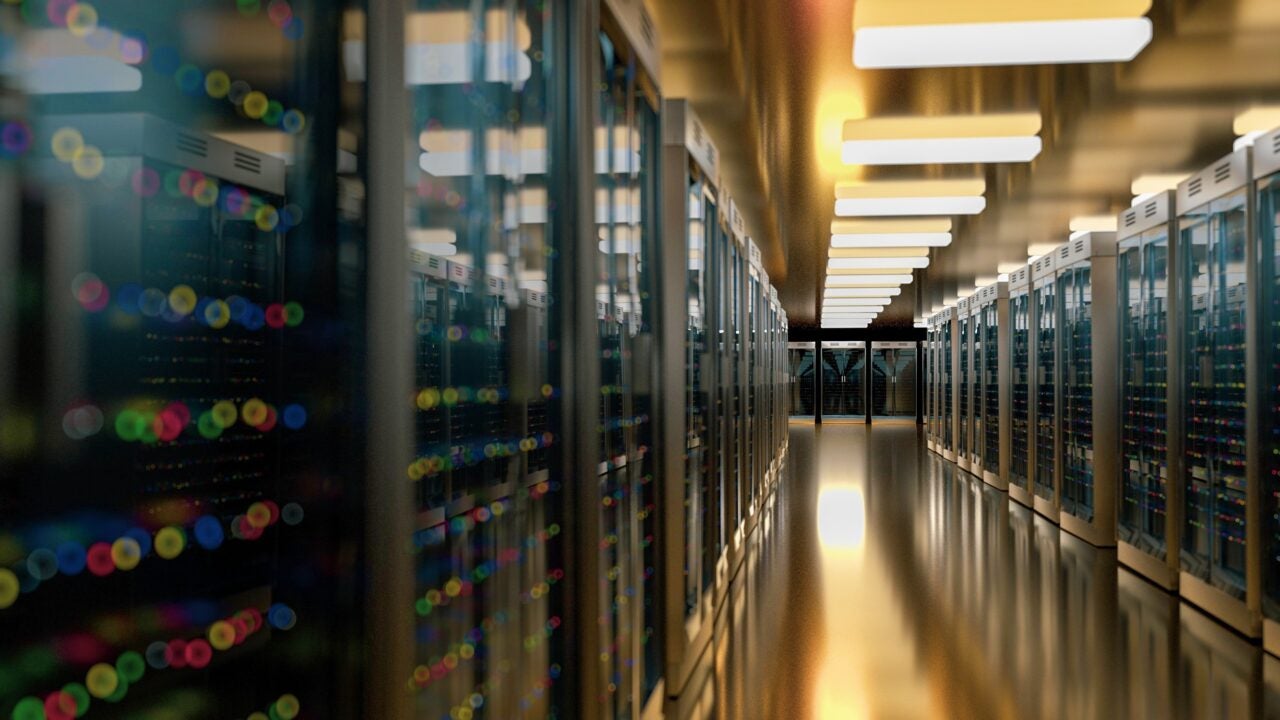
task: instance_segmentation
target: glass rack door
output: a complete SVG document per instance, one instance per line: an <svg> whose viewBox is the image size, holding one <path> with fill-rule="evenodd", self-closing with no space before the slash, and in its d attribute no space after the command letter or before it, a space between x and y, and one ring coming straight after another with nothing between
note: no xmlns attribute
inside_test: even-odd
<svg viewBox="0 0 1280 720"><path fill-rule="evenodd" d="M1034 291L1037 328L1036 333L1036 401L1037 405L1036 424L1036 463L1034 491L1038 498L1049 501L1055 500L1058 411L1056 395L1057 389L1057 345L1056 340L1058 319L1056 307L1055 280L1049 277L1036 284Z"/></svg>
<svg viewBox="0 0 1280 720"><path fill-rule="evenodd" d="M941 421L941 440L944 451L949 453L954 451L954 414L953 335L953 324L947 316L942 322L941 343L941 354L942 360L940 366L941 371L940 388L942 399L940 404L942 409Z"/></svg>
<svg viewBox="0 0 1280 720"><path fill-rule="evenodd" d="M865 345L854 346L830 348L824 346L822 351L823 367L823 384L822 391L823 419L866 419L865 381L866 363L866 352Z"/></svg>
<svg viewBox="0 0 1280 720"><path fill-rule="evenodd" d="M1280 504L1280 445L1280 370L1280 174L1274 174L1257 182L1258 202L1258 242L1262 301L1258 305L1267 318L1264 324L1266 359L1262 368L1270 393L1265 406L1270 412L1263 426L1262 437L1273 450L1264 456L1269 460L1266 470L1262 475L1265 486L1264 522L1268 527L1264 541L1268 548L1264 577L1264 614L1272 621L1280 619Z"/></svg>
<svg viewBox="0 0 1280 720"><path fill-rule="evenodd" d="M1188 407L1185 438L1186 486L1186 531L1182 555L1183 569L1231 596L1242 599L1245 594L1245 405L1247 396L1245 383L1246 333L1246 198L1241 192L1215 200L1202 210L1185 215L1180 222L1184 285L1187 289L1183 314L1186 346L1185 384Z"/></svg>
<svg viewBox="0 0 1280 720"><path fill-rule="evenodd" d="M1167 233L1161 229L1146 232L1126 242L1119 256L1119 297L1122 362L1122 488L1118 530L1120 539L1160 560L1165 560L1168 488L1167 439L1168 338L1167 325L1169 272Z"/></svg>
<svg viewBox="0 0 1280 720"><path fill-rule="evenodd" d="M993 301L983 305L980 311L983 319L982 330L983 335L982 374L982 400L984 407L984 431L983 435L984 449L984 469L999 476L1000 470L1000 399L999 357L1002 349L999 342L998 302Z"/></svg>
<svg viewBox="0 0 1280 720"><path fill-rule="evenodd" d="M466 4L443 0L415 0L405 18L409 126L415 170L405 191L409 276L414 299L412 332L415 337L414 451L407 471L417 490L415 535L415 666L405 670L416 718L451 716L467 710L479 717L503 717L551 711L549 697L527 693L554 676L558 642L555 589L565 570L555 564L559 531L555 486L549 473L550 457L558 437L548 404L557 393L550 359L551 333L549 291L561 284L549 261L561 249L548 192L560 169L551 166L552 110L555 46L561 42L556 17L523 0L488 0Z"/></svg>
<svg viewBox="0 0 1280 720"><path fill-rule="evenodd" d="M959 365L956 380L959 392L958 410L959 426L959 436L956 442L957 456L967 461L970 456L972 423L971 402L971 332L972 324L967 310L962 310L958 322Z"/></svg>
<svg viewBox="0 0 1280 720"><path fill-rule="evenodd" d="M710 483L712 479L709 467L711 437L708 423L711 416L711 389L715 381L713 364L709 362L708 317L710 290L707 267L708 237L715 227L718 212L713 191L695 163L690 163L691 173L686 201L688 210L688 245L685 250L687 279L685 287L687 320L685 352L686 396L685 478L688 503L686 507L685 600L686 627L696 634L704 595L713 585L715 560L713 543L708 542L707 534L714 504Z"/></svg>
<svg viewBox="0 0 1280 720"><path fill-rule="evenodd" d="M597 104L595 209L598 237L596 300L600 309L601 434L600 517L602 535L600 608L602 644L610 650L602 656L608 718L635 718L660 678L662 662L658 616L657 576L646 569L656 566L658 521L655 475L657 458L648 451L653 447L653 372L657 290L656 171L659 126L654 89L635 54L622 37L601 32L601 79Z"/></svg>
<svg viewBox="0 0 1280 720"><path fill-rule="evenodd" d="M1061 306L1062 364L1060 375L1062 383L1062 436L1063 458L1062 504L1065 511L1083 520L1092 521L1094 515L1093 448L1091 282L1091 264L1082 263L1059 272L1058 281Z"/></svg>
<svg viewBox="0 0 1280 720"><path fill-rule="evenodd" d="M1030 459L1032 390L1033 370L1030 365L1032 334L1030 321L1031 311L1031 294L1025 292L1012 294L1010 301L1010 354L1012 371L1011 386L1011 446L1010 483L1029 491L1028 480L1031 476Z"/></svg>
<svg viewBox="0 0 1280 720"><path fill-rule="evenodd" d="M354 174L339 163L339 132L356 138L365 95L359 83L338 76L344 3L205 3L95 2L0 5L0 528L0 717L236 717L259 713L334 718L359 716L360 670L349 652L362 646L361 571L348 560L364 556L362 434L343 409L364 402L360 370L344 365L365 329L362 209ZM205 33L234 31L237 42L211 43ZM366 164L361 148L347 147L352 164Z"/></svg>

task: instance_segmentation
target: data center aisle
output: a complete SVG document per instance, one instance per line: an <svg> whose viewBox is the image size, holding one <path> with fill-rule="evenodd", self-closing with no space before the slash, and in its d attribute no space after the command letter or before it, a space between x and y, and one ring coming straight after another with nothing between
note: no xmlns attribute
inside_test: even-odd
<svg viewBox="0 0 1280 720"><path fill-rule="evenodd" d="M914 426L792 425L787 470L721 616L703 695L675 716L756 719L945 718L1280 718L1280 662L1195 610L1117 565L1114 551L1095 550L927 451Z"/></svg>

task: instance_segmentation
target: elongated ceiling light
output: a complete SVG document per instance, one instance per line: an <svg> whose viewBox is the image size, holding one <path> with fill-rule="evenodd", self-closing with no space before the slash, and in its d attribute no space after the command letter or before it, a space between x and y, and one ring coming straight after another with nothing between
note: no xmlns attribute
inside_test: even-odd
<svg viewBox="0 0 1280 720"><path fill-rule="evenodd" d="M894 297L901 294L901 289L897 287L889 288L859 288L837 287L827 287L824 291L825 297L843 297L847 298L862 297Z"/></svg>
<svg viewBox="0 0 1280 720"><path fill-rule="evenodd" d="M847 270L879 269L892 268L925 268L929 266L930 261L928 257L874 257L864 258L832 258L828 260L828 272Z"/></svg>
<svg viewBox="0 0 1280 720"><path fill-rule="evenodd" d="M845 121L843 133L842 160L847 165L896 165L1028 162L1038 156L1042 148L1042 141L1037 135L1041 129L1041 116L1037 113L919 117L883 117Z"/></svg>
<svg viewBox="0 0 1280 720"><path fill-rule="evenodd" d="M1152 0L993 0L966 2L951 0L859 0L855 7L853 64L862 69L1118 62L1133 60L1152 40L1152 22L1143 16L1150 10Z"/></svg>
<svg viewBox="0 0 1280 720"><path fill-rule="evenodd" d="M839 217L933 216L942 215L971 215L981 213L985 208L985 181L981 179L962 180L888 181L839 183L836 187L835 214Z"/></svg>
<svg viewBox="0 0 1280 720"><path fill-rule="evenodd" d="M886 298L825 298L822 306L827 309L846 308L868 308L883 309L886 305Z"/></svg>
<svg viewBox="0 0 1280 720"><path fill-rule="evenodd" d="M1118 227L1118 218L1113 215L1098 215L1096 216L1080 216L1069 219L1069 228L1072 234L1095 232L1116 232Z"/></svg>
<svg viewBox="0 0 1280 720"><path fill-rule="evenodd" d="M826 283L827 288L838 287L847 287L870 288L881 287L896 288L901 285L913 282L913 276L909 274L865 274L863 275L851 275L827 276Z"/></svg>

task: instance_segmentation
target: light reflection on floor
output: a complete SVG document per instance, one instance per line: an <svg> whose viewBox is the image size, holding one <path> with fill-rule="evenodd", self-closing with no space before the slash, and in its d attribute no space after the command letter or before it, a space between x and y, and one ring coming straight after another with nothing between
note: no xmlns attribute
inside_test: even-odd
<svg viewBox="0 0 1280 720"><path fill-rule="evenodd" d="M765 516L720 617L703 684L689 693L703 702L673 704L668 717L728 720L903 718L1280 718L1280 662L1187 605L1118 566L1114 551L1098 551L926 451L914 428L793 425L786 475Z"/></svg>

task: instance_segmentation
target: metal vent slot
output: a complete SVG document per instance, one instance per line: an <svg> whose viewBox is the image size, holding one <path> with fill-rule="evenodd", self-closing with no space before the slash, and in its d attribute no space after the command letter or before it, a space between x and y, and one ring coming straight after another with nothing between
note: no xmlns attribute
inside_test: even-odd
<svg viewBox="0 0 1280 720"><path fill-rule="evenodd" d="M178 133L175 145L178 151L202 157L207 157L208 147L207 141L201 138L183 133Z"/></svg>
<svg viewBox="0 0 1280 720"><path fill-rule="evenodd" d="M1202 179L1198 177L1188 182L1188 196L1196 196L1202 192Z"/></svg>
<svg viewBox="0 0 1280 720"><path fill-rule="evenodd" d="M652 19L646 9L642 6L640 16L641 26L641 30L645 43L651 48L656 48L655 27Z"/></svg>
<svg viewBox="0 0 1280 720"><path fill-rule="evenodd" d="M1124 224L1126 227L1130 227L1136 224L1136 214L1131 211L1124 214Z"/></svg>
<svg viewBox="0 0 1280 720"><path fill-rule="evenodd" d="M1152 202L1147 205L1144 212L1144 217L1149 218L1154 217L1157 213L1158 207L1156 202Z"/></svg>
<svg viewBox="0 0 1280 720"><path fill-rule="evenodd" d="M1076 242L1075 247L1075 251L1078 253L1084 251L1084 244L1083 240L1081 240Z"/></svg>
<svg viewBox="0 0 1280 720"><path fill-rule="evenodd" d="M1064 247L1059 251L1060 257L1065 258L1069 257L1070 249L1069 247Z"/></svg>
<svg viewBox="0 0 1280 720"><path fill-rule="evenodd" d="M1230 163L1223 163L1214 169L1214 178L1215 184L1220 183L1228 179L1232 175Z"/></svg>
<svg viewBox="0 0 1280 720"><path fill-rule="evenodd" d="M1277 133L1273 138L1273 153L1279 155L1280 155L1280 133Z"/></svg>
<svg viewBox="0 0 1280 720"><path fill-rule="evenodd" d="M245 154L239 151L234 151L233 163L236 168L255 174L261 174L261 159L255 156Z"/></svg>

